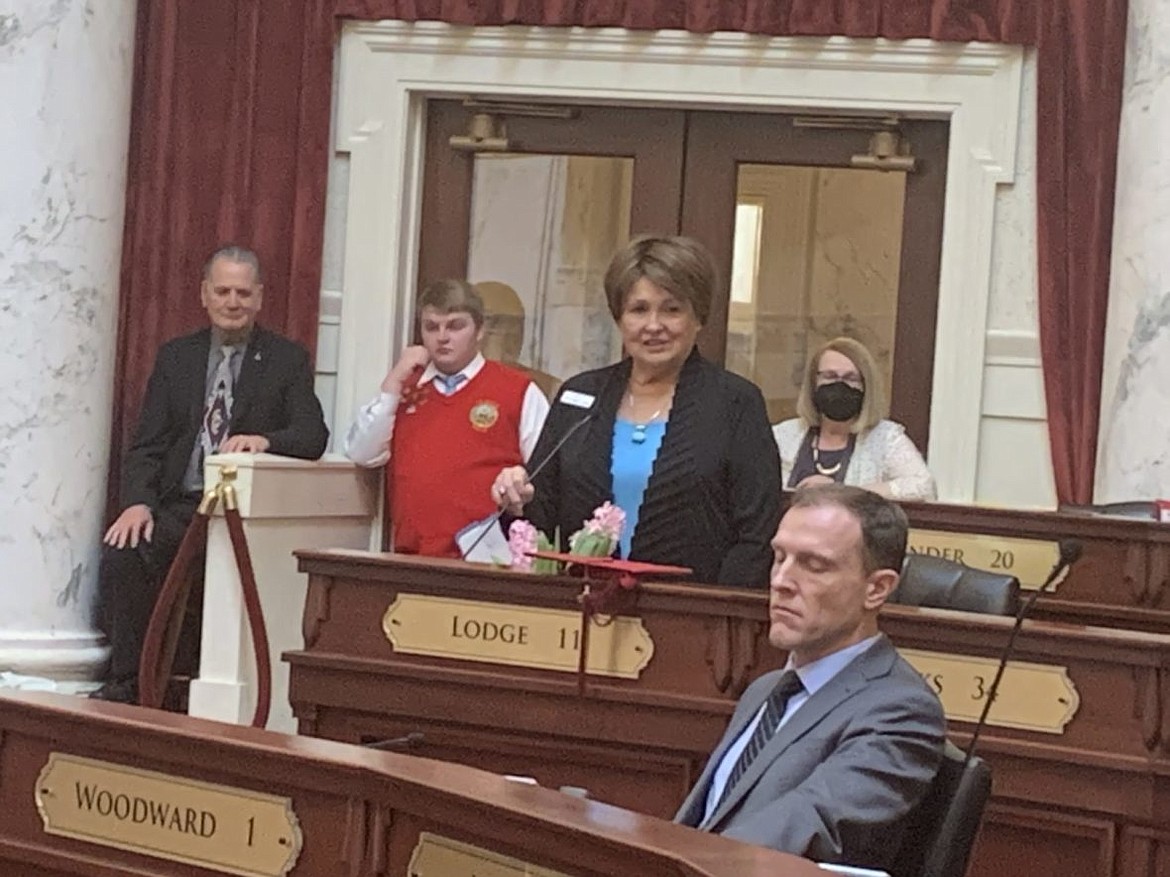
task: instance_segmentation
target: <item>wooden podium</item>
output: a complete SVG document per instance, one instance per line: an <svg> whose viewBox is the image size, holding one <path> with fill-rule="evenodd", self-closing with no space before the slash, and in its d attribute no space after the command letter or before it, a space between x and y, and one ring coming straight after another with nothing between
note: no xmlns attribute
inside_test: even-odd
<svg viewBox="0 0 1170 877"><path fill-rule="evenodd" d="M44 694L0 694L0 873L8 877L188 877L229 874L270 877L463 877L486 873L500 877L600 877L620 874L653 877L812 877L825 873L809 862L546 789L523 785L471 768L124 706Z"/></svg>
<svg viewBox="0 0 1170 877"><path fill-rule="evenodd" d="M302 733L357 742L415 734L420 754L502 772L536 776L545 786L583 786L597 799L658 816L671 817L723 731L736 699L749 681L783 660L767 641L765 592L666 583L644 585L614 623L591 634L590 663L594 668L583 696L578 693L573 635L580 581L519 574L456 562L337 550L298 553L301 569L309 575L303 650L290 652L290 700ZM994 793L970 873L979 877L1008 877L1059 874L1065 877L1151 877L1170 872L1170 636L1030 621L1025 627L980 749L994 769ZM883 615L884 630L940 693L950 721L950 737L962 746L968 737L1012 620L891 606Z"/></svg>

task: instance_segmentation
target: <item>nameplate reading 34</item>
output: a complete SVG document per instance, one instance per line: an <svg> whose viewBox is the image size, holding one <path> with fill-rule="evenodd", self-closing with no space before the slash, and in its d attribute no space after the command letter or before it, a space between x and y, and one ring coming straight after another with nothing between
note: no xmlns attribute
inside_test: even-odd
<svg viewBox="0 0 1170 877"><path fill-rule="evenodd" d="M988 725L1063 735L1065 727L1077 712L1080 702L1079 695L1065 667L1016 661L1009 661L988 717ZM938 694L948 720L976 722L983 708L999 662L995 659L900 648L899 653L921 674L929 686Z"/></svg>
<svg viewBox="0 0 1170 877"><path fill-rule="evenodd" d="M383 629L396 652L477 661L568 672L577 672L581 619L579 612L400 592L383 617ZM594 621L589 632L587 672L592 675L637 679L654 654L653 642L639 618L618 616L604 626Z"/></svg>
<svg viewBox="0 0 1170 877"><path fill-rule="evenodd" d="M1059 546L1057 542L1043 540L972 533L964 533L912 528L909 533L908 552L939 557L979 569L1016 576L1024 588L1039 588L1059 558Z"/></svg>
<svg viewBox="0 0 1170 877"><path fill-rule="evenodd" d="M303 838L290 799L59 753L52 752L35 785L35 799L46 833L76 839L214 871L246 877L282 877L292 871L300 852Z"/></svg>
<svg viewBox="0 0 1170 877"><path fill-rule="evenodd" d="M429 832L422 831L407 868L410 877L568 877L561 872L541 867L479 847Z"/></svg>

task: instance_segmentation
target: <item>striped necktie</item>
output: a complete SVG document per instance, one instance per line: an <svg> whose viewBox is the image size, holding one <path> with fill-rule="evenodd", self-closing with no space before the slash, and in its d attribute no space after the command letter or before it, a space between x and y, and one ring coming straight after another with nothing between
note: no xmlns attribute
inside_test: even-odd
<svg viewBox="0 0 1170 877"><path fill-rule="evenodd" d="M791 697L802 691L804 687L799 677L793 669L788 669L783 673L765 702L762 715L746 746L738 758L730 773L714 812L727 800L728 795L775 733L784 715L787 704Z"/></svg>
<svg viewBox="0 0 1170 877"><path fill-rule="evenodd" d="M444 395L451 395L456 389L461 384L467 380L467 376L461 372L451 375L436 374L436 379L444 386Z"/></svg>

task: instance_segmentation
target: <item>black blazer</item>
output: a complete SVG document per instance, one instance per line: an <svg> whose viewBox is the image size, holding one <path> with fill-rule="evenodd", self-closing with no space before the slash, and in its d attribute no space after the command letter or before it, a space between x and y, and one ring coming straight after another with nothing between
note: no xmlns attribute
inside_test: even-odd
<svg viewBox="0 0 1170 877"><path fill-rule="evenodd" d="M665 434L644 496L631 546L631 559L692 567L696 581L766 588L772 556L770 543L779 522L781 489L779 459L761 392L754 384L702 359L695 351L687 360L679 377ZM574 433L550 463L534 478L535 496L525 509L525 517L551 537L559 526L563 545L602 502L613 499L611 470L614 422L631 373L630 360L570 378L558 393L531 459L538 465L571 427L594 410L593 419ZM565 403L566 392L596 397L592 410Z"/></svg>
<svg viewBox="0 0 1170 877"><path fill-rule="evenodd" d="M159 503L183 493L183 481L198 434L204 407L211 331L207 328L166 342L159 351L148 384L135 436L125 458L122 475L122 508L141 503L156 509ZM245 351L234 391L229 434L259 434L270 440L269 453L317 460L325 450L329 434L314 388L314 376L305 347L256 325Z"/></svg>

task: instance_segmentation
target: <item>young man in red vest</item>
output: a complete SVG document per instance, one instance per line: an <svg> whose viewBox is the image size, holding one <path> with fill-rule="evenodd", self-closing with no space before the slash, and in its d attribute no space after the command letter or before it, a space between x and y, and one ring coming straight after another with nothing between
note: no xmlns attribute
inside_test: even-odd
<svg viewBox="0 0 1170 877"><path fill-rule="evenodd" d="M395 551L435 556L460 557L454 535L466 526L495 512L489 489L501 468L527 463L549 410L548 400L529 377L517 370L484 358L480 351L484 318L483 300L471 284L455 279L429 284L418 301L422 345L408 347L384 379L379 395L362 407L344 442L344 453L357 464L372 467L386 464L387 492Z"/></svg>

